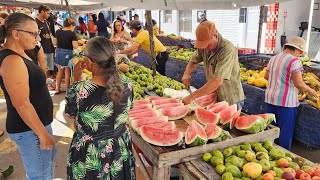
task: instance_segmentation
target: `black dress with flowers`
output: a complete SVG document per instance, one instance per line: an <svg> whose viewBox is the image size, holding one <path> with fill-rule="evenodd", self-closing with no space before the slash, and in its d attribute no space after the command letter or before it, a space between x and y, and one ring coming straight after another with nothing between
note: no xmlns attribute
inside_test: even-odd
<svg viewBox="0 0 320 180"><path fill-rule="evenodd" d="M70 88L66 96L66 114L72 116L76 116L76 128L68 154L67 171L68 179L73 179L78 180L82 179L91 180L99 179L103 180L116 179L135 179L135 169L134 158L132 148L132 142L129 130L125 127L128 120L128 112L132 104L132 90L130 82L124 82L126 88L119 103L115 105L110 99L106 93L106 88L98 85L90 81L83 81L73 84Z"/></svg>

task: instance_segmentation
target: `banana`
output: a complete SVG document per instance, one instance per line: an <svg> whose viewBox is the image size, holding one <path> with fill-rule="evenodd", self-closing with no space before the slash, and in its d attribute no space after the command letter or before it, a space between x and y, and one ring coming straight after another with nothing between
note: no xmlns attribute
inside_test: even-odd
<svg viewBox="0 0 320 180"><path fill-rule="evenodd" d="M305 73L309 76L311 76L315 78L316 80L320 81L320 78L316 75L312 73Z"/></svg>
<svg viewBox="0 0 320 180"><path fill-rule="evenodd" d="M320 98L318 97L317 101L317 105L320 110Z"/></svg>
<svg viewBox="0 0 320 180"><path fill-rule="evenodd" d="M306 97L308 95L304 92L300 93L299 92L298 97L299 101L303 101Z"/></svg>
<svg viewBox="0 0 320 180"><path fill-rule="evenodd" d="M310 100L304 100L304 102L308 103L308 104L313 106L319 109L320 109L320 105L319 107L318 104Z"/></svg>

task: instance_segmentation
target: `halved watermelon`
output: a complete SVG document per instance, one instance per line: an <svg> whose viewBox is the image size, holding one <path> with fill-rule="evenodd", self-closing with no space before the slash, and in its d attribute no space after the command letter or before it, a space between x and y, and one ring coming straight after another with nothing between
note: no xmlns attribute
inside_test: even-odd
<svg viewBox="0 0 320 180"><path fill-rule="evenodd" d="M222 104L226 104L228 106L230 105L225 101L220 101L222 102L218 102L213 104L206 107L207 110L208 108L208 110L214 107L218 106Z"/></svg>
<svg viewBox="0 0 320 180"><path fill-rule="evenodd" d="M134 103L135 106L143 104L149 104L150 102L150 101L146 99L142 99L140 100L135 100Z"/></svg>
<svg viewBox="0 0 320 180"><path fill-rule="evenodd" d="M205 131L207 135L208 140L210 140L214 142L217 142L222 141L228 138L229 134L229 132L227 131L225 131L221 128L215 124L213 123L208 123L205 127Z"/></svg>
<svg viewBox="0 0 320 180"><path fill-rule="evenodd" d="M225 109L229 106L227 102L223 101L225 102L220 102L215 104L215 106L213 106L213 107L208 110L215 113L218 113Z"/></svg>
<svg viewBox="0 0 320 180"><path fill-rule="evenodd" d="M198 107L195 112L196 116L198 120L201 124L205 125L209 123L217 124L219 121L219 116L216 114L212 112L202 108Z"/></svg>
<svg viewBox="0 0 320 180"><path fill-rule="evenodd" d="M138 131L139 128L144 125L154 124L156 123L167 122L169 121L166 121L160 118L155 118L153 119L143 119L131 120L130 123L131 127L136 131Z"/></svg>
<svg viewBox="0 0 320 180"><path fill-rule="evenodd" d="M147 121L160 120L168 121L168 117L166 116L163 116L159 117L129 117L129 119L130 121L143 119Z"/></svg>
<svg viewBox="0 0 320 180"><path fill-rule="evenodd" d="M149 100L151 102L153 100L163 99L167 99L167 97L155 96L150 96L145 99Z"/></svg>
<svg viewBox="0 0 320 180"><path fill-rule="evenodd" d="M138 113L150 111L156 110L152 108L147 108L149 109L145 109L131 110L129 111L129 115L133 114Z"/></svg>
<svg viewBox="0 0 320 180"><path fill-rule="evenodd" d="M180 100L171 98L167 98L165 99L161 99L153 100L151 101L153 105L167 104L172 103L179 103L179 101Z"/></svg>
<svg viewBox="0 0 320 180"><path fill-rule="evenodd" d="M136 117L158 117L160 116L158 111L156 110L151 110L153 111L149 111L138 113L134 113L136 114L129 115L129 118Z"/></svg>
<svg viewBox="0 0 320 180"><path fill-rule="evenodd" d="M229 123L229 129L232 129L235 125L235 124L241 113L241 110L238 110L233 116L230 122Z"/></svg>
<svg viewBox="0 0 320 180"><path fill-rule="evenodd" d="M177 144L181 141L183 137L183 133L179 131L175 130L164 130L162 129L149 126L142 126L139 130L141 137L147 142L154 145L161 146L172 146Z"/></svg>
<svg viewBox="0 0 320 180"><path fill-rule="evenodd" d="M170 107L174 107L184 105L183 103L168 103L170 104L165 104L155 105L154 108L156 109L160 109Z"/></svg>
<svg viewBox="0 0 320 180"><path fill-rule="evenodd" d="M189 126L188 127L185 133L185 141L187 145L192 146L197 146L201 145L206 144L207 140L208 140L207 137L206 133L204 129L197 121L193 120Z"/></svg>
<svg viewBox="0 0 320 180"><path fill-rule="evenodd" d="M216 93L213 93L203 96L200 97L195 99L195 102L198 104L202 102L206 102L211 101L211 102L216 100L217 98L217 94Z"/></svg>
<svg viewBox="0 0 320 180"><path fill-rule="evenodd" d="M189 109L189 105L185 105L181 106L171 107L160 109L159 110L160 114L163 116L168 116L169 120L175 120L180 119L184 117L188 114Z"/></svg>
<svg viewBox="0 0 320 180"><path fill-rule="evenodd" d="M265 113L267 114L258 114L258 116L262 117L265 121L267 125L268 125L273 122L276 118L275 119L275 114L269 113Z"/></svg>
<svg viewBox="0 0 320 180"><path fill-rule="evenodd" d="M220 117L220 124L225 125L231 120L233 114L234 115L237 111L237 105L235 104L233 105L232 105L218 113Z"/></svg>
<svg viewBox="0 0 320 180"><path fill-rule="evenodd" d="M266 123L264 119L260 116L254 115L250 115L246 116L242 116L237 119L235 126L238 130L248 133L256 133L261 131L265 129L266 125Z"/></svg>
<svg viewBox="0 0 320 180"><path fill-rule="evenodd" d="M135 110L144 109L148 109L152 108L152 105L150 104L142 104L140 105L135 106L130 110Z"/></svg>
<svg viewBox="0 0 320 180"><path fill-rule="evenodd" d="M162 122L158 122L146 125L142 125L144 126L148 126L161 129L166 130L175 130L176 126L174 122L175 121L167 122L169 121L164 121ZM140 134L140 126L137 130L137 133Z"/></svg>

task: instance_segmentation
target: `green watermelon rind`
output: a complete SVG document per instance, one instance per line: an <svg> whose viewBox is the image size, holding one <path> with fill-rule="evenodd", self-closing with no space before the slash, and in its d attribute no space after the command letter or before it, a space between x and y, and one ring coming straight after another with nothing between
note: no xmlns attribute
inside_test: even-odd
<svg viewBox="0 0 320 180"><path fill-rule="evenodd" d="M238 130L248 133L253 134L263 131L266 127L266 125L265 121L262 117L258 116L257 115L257 119L255 123L250 126L246 128L245 127L241 128L239 128L237 127Z"/></svg>
<svg viewBox="0 0 320 180"><path fill-rule="evenodd" d="M207 143L207 140L202 139L200 136L196 135L195 139L191 142L187 142L186 140L186 143L187 145L192 147L197 146L203 145Z"/></svg>
<svg viewBox="0 0 320 180"><path fill-rule="evenodd" d="M271 113L267 113L268 115L268 120L267 125L271 124L272 122L276 120L275 114Z"/></svg>
<svg viewBox="0 0 320 180"><path fill-rule="evenodd" d="M208 140L207 137L206 133L203 127L203 126L200 125L197 121L193 120L187 129L185 135L185 143L189 146L198 146L206 144ZM196 134L194 138L189 140L187 139L190 126L194 123L195 123L195 125L199 126L203 132L205 136L202 137L198 134Z"/></svg>
<svg viewBox="0 0 320 180"><path fill-rule="evenodd" d="M228 131L222 130L222 131L218 137L213 139L209 139L213 142L220 142L225 140L229 137L230 133Z"/></svg>
<svg viewBox="0 0 320 180"><path fill-rule="evenodd" d="M219 138L219 137L223 131L223 129L218 126L216 127L218 127L220 131L213 136L211 136L209 137L207 133L207 136L208 140L212 140L218 138ZM206 131L206 126L205 129Z"/></svg>

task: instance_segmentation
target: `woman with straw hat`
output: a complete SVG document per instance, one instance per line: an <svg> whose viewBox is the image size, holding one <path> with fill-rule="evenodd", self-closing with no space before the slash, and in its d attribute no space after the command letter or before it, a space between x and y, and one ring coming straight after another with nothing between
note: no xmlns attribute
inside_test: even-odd
<svg viewBox="0 0 320 180"><path fill-rule="evenodd" d="M276 116L276 121L275 123L280 129L279 145L289 150L290 150L291 146L295 123L295 119L296 109L299 105L298 94L298 90L308 93L310 96L317 97L317 92L305 84L302 78L303 65L298 58L307 51L306 48L306 44L304 39L300 37L295 37L291 39L284 45L283 52L280 53L271 58L268 64L266 73L265 77L268 81L268 86L265 93L266 113L274 113Z"/></svg>

